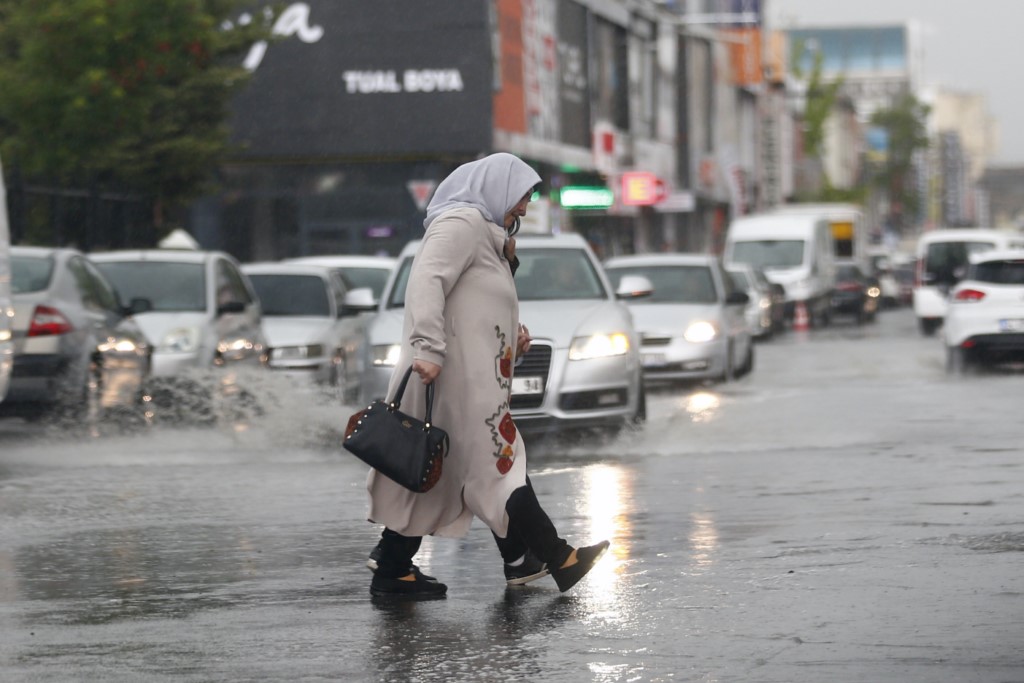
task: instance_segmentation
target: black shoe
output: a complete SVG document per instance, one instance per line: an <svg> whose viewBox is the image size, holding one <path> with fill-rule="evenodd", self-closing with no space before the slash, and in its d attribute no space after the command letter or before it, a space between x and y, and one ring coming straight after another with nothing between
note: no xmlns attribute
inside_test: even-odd
<svg viewBox="0 0 1024 683"><path fill-rule="evenodd" d="M564 592L570 589L588 573L608 549L610 544L607 540L594 545L578 548L576 552L576 562L568 567L551 568L550 572L560 591Z"/></svg>
<svg viewBox="0 0 1024 683"><path fill-rule="evenodd" d="M366 567L372 571L376 571L378 567L378 563L382 552L379 542L371 551L366 562ZM412 567L412 571L416 572L427 581L438 581L435 577L428 575L422 573L417 565L413 564Z"/></svg>
<svg viewBox="0 0 1024 683"><path fill-rule="evenodd" d="M445 598L447 586L435 580L431 581L426 580L423 574L414 570L404 578L384 578L375 574L371 582L370 591L371 595L375 597L400 598L414 600L427 600Z"/></svg>
<svg viewBox="0 0 1024 683"><path fill-rule="evenodd" d="M504 565L504 569L507 585L512 586L524 585L541 578L549 574L546 564L542 562L531 553L527 551L523 560L518 566Z"/></svg>

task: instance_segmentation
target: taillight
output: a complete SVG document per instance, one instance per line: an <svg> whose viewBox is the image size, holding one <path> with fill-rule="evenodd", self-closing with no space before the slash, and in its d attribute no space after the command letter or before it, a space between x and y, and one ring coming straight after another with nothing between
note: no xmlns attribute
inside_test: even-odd
<svg viewBox="0 0 1024 683"><path fill-rule="evenodd" d="M72 331L73 327L64 315L58 310L49 306L37 305L34 311L28 332L28 337L50 336L64 334Z"/></svg>
<svg viewBox="0 0 1024 683"><path fill-rule="evenodd" d="M915 264L914 273L914 278L913 287L917 288L921 287L923 283L924 263L924 259L918 259Z"/></svg>
<svg viewBox="0 0 1024 683"><path fill-rule="evenodd" d="M984 292L974 289L966 288L957 292L953 298L954 301L959 302L974 302L981 301L985 296Z"/></svg>
<svg viewBox="0 0 1024 683"><path fill-rule="evenodd" d="M860 284L855 282L842 282L838 283L836 288L840 291L849 292L856 292L861 290L862 288Z"/></svg>

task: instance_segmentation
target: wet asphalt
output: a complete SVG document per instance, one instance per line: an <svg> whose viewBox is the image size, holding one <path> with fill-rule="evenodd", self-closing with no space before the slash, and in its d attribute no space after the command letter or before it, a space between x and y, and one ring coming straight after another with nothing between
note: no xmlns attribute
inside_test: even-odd
<svg viewBox="0 0 1024 683"><path fill-rule="evenodd" d="M530 446L530 472L542 504L570 543L610 539L611 551L580 585L563 595L549 578L520 589L506 589L494 541L480 523L463 539L427 539L416 561L450 586L446 600L418 603L371 600L365 559L380 530L365 521L365 469L337 445L348 410L329 398L269 378L259 390L266 411L243 422L91 434L75 426L0 421L0 681L807 681L1024 681L1024 426L1024 370L1005 368L960 378L945 375L940 341L918 336L911 313L899 309L862 328L842 321L826 330L784 335L758 345L755 371L735 384L652 388L647 426L614 440L535 440Z"/></svg>

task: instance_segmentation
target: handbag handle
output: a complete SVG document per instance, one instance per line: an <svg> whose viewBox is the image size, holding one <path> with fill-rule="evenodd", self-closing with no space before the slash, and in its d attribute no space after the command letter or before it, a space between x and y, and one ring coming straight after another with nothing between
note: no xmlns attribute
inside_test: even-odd
<svg viewBox="0 0 1024 683"><path fill-rule="evenodd" d="M400 383L397 388L395 398L388 404L388 410L392 412L396 411L400 408L401 400L403 396L408 382L412 373L412 365L406 370ZM432 407L434 395L434 386L432 382L431 384L426 385L426 409L424 421L424 429L429 430L431 426Z"/></svg>

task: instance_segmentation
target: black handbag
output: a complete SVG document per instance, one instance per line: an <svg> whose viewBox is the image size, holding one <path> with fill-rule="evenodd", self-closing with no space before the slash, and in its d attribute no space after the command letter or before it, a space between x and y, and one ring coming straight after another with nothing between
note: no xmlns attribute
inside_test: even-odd
<svg viewBox="0 0 1024 683"><path fill-rule="evenodd" d="M441 477L443 460L448 455L449 435L431 422L434 384L426 385L426 408L424 420L420 420L400 411L400 404L412 371L411 366L405 373L391 403L378 399L349 418L343 446L365 463L402 486L414 492L426 492L434 486Z"/></svg>

